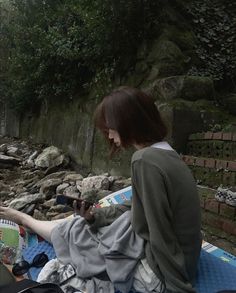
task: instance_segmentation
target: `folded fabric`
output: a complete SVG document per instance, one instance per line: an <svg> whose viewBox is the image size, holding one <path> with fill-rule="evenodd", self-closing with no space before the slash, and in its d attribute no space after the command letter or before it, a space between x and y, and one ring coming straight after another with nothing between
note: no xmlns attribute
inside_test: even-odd
<svg viewBox="0 0 236 293"><path fill-rule="evenodd" d="M144 241L132 231L130 220L131 216L130 211L127 211L110 225L99 229L97 233L91 230L84 218L78 216L69 222L64 222L55 227L52 232L51 239L57 256L60 261L65 264L70 263L75 268L77 276L83 279L95 277L105 272L108 274L110 280L115 286L119 290L124 293L129 292L132 286L134 270L139 260L143 257L144 249Z"/></svg>

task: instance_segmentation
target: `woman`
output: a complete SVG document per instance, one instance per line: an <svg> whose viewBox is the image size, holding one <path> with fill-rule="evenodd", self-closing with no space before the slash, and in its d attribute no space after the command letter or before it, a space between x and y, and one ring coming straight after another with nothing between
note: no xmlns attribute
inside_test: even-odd
<svg viewBox="0 0 236 293"><path fill-rule="evenodd" d="M96 125L111 142L111 155L121 148L135 147L137 151L132 155L131 167L132 189L133 193L132 202L132 228L139 236L145 240L145 251L148 267L154 274L154 278L158 278L166 287L166 292L196 292L193 288L201 246L201 232L200 205L195 182L191 172L178 155L164 139L167 133L167 129L162 120L153 99L143 92L129 87L121 87L105 97L96 109L95 116Z"/></svg>

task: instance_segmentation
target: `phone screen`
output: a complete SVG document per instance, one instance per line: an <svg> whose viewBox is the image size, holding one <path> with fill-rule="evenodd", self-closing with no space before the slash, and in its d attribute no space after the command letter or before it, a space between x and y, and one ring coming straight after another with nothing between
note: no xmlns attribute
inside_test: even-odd
<svg viewBox="0 0 236 293"><path fill-rule="evenodd" d="M57 195L57 196L56 200L57 204L61 204L66 205L73 207L73 201L76 200L77 204L77 208L80 209L81 207L82 201L86 202L85 203L85 210L86 210L95 203L91 202L82 199L74 198L63 195Z"/></svg>

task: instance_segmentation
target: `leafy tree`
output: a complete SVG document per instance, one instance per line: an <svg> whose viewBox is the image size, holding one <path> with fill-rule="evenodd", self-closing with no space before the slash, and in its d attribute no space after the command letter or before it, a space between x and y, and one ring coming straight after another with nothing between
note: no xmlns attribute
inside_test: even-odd
<svg viewBox="0 0 236 293"><path fill-rule="evenodd" d="M9 21L4 23L0 32L6 32L5 36L10 52L7 73L9 84L7 95L16 109L21 111L32 104L42 99L73 98L93 80L96 82L102 74L107 72L111 73L121 69L128 59L132 61L138 46L143 38L148 36L149 29L147 29L151 21L155 21L155 16L159 6L158 1L132 0L121 1L107 0L82 0L78 1L74 0L10 0L4 8L9 15Z"/></svg>

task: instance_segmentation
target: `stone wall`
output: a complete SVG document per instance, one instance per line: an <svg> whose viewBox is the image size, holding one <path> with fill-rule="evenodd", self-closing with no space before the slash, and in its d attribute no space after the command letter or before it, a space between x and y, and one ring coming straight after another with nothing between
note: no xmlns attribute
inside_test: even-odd
<svg viewBox="0 0 236 293"><path fill-rule="evenodd" d="M20 128L20 136L25 139L31 139L33 142L44 143L48 145L54 145L61 148L69 154L85 172L93 171L98 174L105 171L117 175L130 176L130 161L133 150L124 151L110 161L108 158L108 147L101 134L94 129L93 120L93 113L97 103L96 99L92 98L88 101L88 96L81 100L73 100L65 102L61 101L57 103L47 105L43 104L38 115L26 113L21 121ZM176 99L164 102L161 98L156 101L165 120L168 126L169 132L168 141L180 152L184 153L189 135L195 132L209 129L209 125L211 125L222 120L223 111L214 108L214 106L209 106L207 101L200 105L198 101L183 101ZM205 111L207 104L209 108L208 112Z"/></svg>
<svg viewBox="0 0 236 293"><path fill-rule="evenodd" d="M4 102L0 100L0 135L3 136L19 137L19 122L20 124L19 118L10 108L7 103Z"/></svg>

